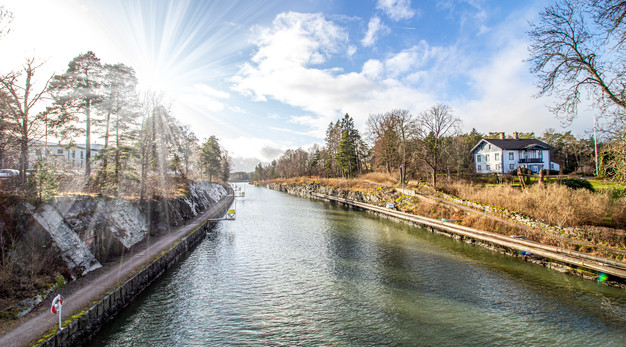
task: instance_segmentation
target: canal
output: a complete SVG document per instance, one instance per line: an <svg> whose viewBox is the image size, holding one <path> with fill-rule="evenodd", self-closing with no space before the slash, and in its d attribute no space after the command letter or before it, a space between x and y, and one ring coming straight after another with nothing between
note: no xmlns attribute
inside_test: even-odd
<svg viewBox="0 0 626 347"><path fill-rule="evenodd" d="M237 220L220 222L195 250L158 280L101 331L90 343L95 346L144 345L174 346L183 345L321 345L344 346L397 345L578 345L623 346L626 342L626 292L557 272L370 214L351 210L336 205L291 196L284 193L244 185L246 197L236 199Z"/></svg>

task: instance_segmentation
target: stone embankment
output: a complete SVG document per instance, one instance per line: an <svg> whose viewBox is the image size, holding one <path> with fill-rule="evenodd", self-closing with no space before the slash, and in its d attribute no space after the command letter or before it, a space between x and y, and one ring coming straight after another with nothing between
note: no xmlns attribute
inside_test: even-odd
<svg viewBox="0 0 626 347"><path fill-rule="evenodd" d="M267 188L303 197L319 199L338 202L351 207L378 214L387 218L420 226L428 230L491 249L501 253L522 258L527 261L542 265L554 270L579 276L592 280L599 280L609 285L626 289L626 263L610 259L602 258L587 254L545 245L523 238L512 237L461 226L447 221L418 216L386 208L380 207L391 200L382 193L368 193L339 188L337 189L320 185L316 183L298 185L294 184L269 184ZM610 280L606 281L608 273Z"/></svg>

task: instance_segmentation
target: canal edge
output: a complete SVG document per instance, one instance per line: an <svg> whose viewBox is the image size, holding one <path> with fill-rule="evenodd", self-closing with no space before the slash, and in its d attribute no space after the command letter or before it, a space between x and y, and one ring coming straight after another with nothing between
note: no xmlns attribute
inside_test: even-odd
<svg viewBox="0 0 626 347"><path fill-rule="evenodd" d="M235 198L233 190L229 187L229 198L225 203L224 208L219 208L196 227L171 244L168 249L162 252L149 263L137 269L135 273L123 283L106 292L99 300L94 301L92 305L65 320L63 329L59 331L55 327L53 332L42 336L33 345L38 346L49 347L82 345L98 332L104 324L111 320L124 308L161 276L183 256L194 249L201 241L207 230L211 229L214 223L209 220L224 213L233 202Z"/></svg>
<svg viewBox="0 0 626 347"><path fill-rule="evenodd" d="M614 281L608 281L598 282L608 286L626 290L626 267L622 266L618 268L608 266L604 262L615 262L611 260L602 258L594 259L581 259L573 257L567 254L568 252L579 256L579 252L570 251L540 244L534 245L526 241L514 239L510 237L441 221L430 218L387 209L362 202L315 192L299 187L288 187L284 185L273 184L265 186L266 188L302 197L336 203L355 209L378 215L384 218L420 227L425 230L478 246L542 266L551 270L583 278L587 280L597 281L601 274L606 274L603 270L613 272ZM554 248L554 250L547 250L542 248Z"/></svg>

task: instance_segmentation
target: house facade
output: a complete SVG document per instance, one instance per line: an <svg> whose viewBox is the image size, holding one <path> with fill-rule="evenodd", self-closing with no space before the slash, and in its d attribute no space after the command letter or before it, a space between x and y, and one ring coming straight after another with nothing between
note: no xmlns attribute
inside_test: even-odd
<svg viewBox="0 0 626 347"><path fill-rule="evenodd" d="M504 139L504 134L501 134L501 139L483 139L471 150L474 160L475 172L480 174L497 173L508 173L517 170L518 167L527 168L534 173L538 173L542 170L553 170L558 171L560 168L559 164L551 161L551 151L553 147L539 140L533 139Z"/></svg>
<svg viewBox="0 0 626 347"><path fill-rule="evenodd" d="M86 151L86 147L83 143L82 145L69 146L57 143L38 141L33 141L29 147L29 169L33 169L37 160L45 158L49 164L56 168L77 169L84 168L87 160ZM103 146L98 144L92 144L90 156L92 159L100 154Z"/></svg>

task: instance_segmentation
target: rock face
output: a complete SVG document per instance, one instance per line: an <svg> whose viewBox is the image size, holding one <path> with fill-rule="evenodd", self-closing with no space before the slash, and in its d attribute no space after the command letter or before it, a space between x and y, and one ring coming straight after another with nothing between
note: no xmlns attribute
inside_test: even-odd
<svg viewBox="0 0 626 347"><path fill-rule="evenodd" d="M158 232L166 232L174 226L182 225L188 220L194 217L227 194L227 190L219 184L203 182L189 182L190 196L171 200L151 201L141 205L125 200L87 196L61 197L35 210L31 208L32 226L28 232L30 239L39 239L37 247L56 249L63 259L74 279L100 267L101 263L122 255L149 235Z"/></svg>
<svg viewBox="0 0 626 347"><path fill-rule="evenodd" d="M91 271L101 267L101 265L89 250L85 244L71 228L60 213L52 206L45 205L37 212L33 214L33 218L37 221L42 228L47 231L50 236L55 243L60 253L62 258L66 263L70 272L74 278L78 275L84 275Z"/></svg>

